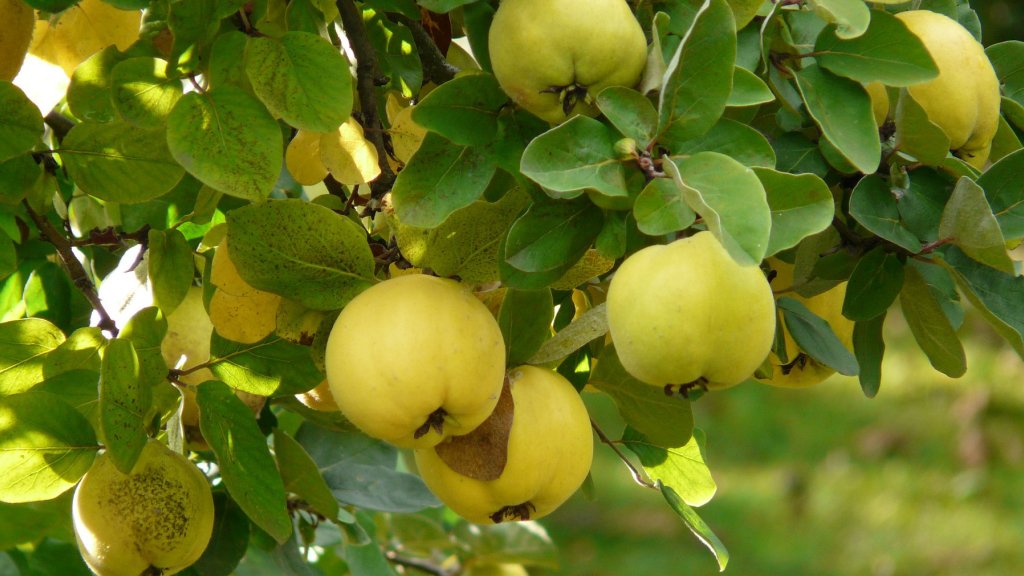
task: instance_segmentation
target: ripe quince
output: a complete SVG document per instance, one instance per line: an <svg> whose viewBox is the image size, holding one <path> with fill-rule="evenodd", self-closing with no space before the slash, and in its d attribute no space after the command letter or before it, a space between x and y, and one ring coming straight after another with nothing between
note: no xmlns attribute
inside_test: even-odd
<svg viewBox="0 0 1024 576"><path fill-rule="evenodd" d="M217 288L210 300L210 318L217 333L226 339L245 344L256 343L270 335L276 329L278 309L281 303L281 296L254 288L242 279L230 257L228 246L228 239L224 238L214 254L211 270L210 280Z"/></svg>
<svg viewBox="0 0 1024 576"><path fill-rule="evenodd" d="M711 232L704 231L666 245L649 246L628 257L614 275L608 291L607 310L610 333L623 366L631 375L649 384L658 386L681 385L684 391L693 386L720 389L737 384L750 377L768 355L774 338L776 313L772 291L764 275L757 266L742 266L733 259Z"/></svg>
<svg viewBox="0 0 1024 576"><path fill-rule="evenodd" d="M835 370L819 362L800 350L787 328L783 325L786 350L788 361L783 364L774 352L769 357L774 371L771 378L757 378L760 382L778 387L793 388L805 388L818 384L834 374ZM802 303L813 313L826 320L841 342L847 349L852 351L852 343L854 322L842 315L842 308L846 293L847 283L843 282L827 291L809 298L805 298L794 292L785 292L778 295L792 298ZM793 286L793 265L777 259L771 258L769 264L776 274L770 283L774 290L784 290Z"/></svg>
<svg viewBox="0 0 1024 576"><path fill-rule="evenodd" d="M203 304L203 289L193 285L182 301L167 318L167 332L161 343L161 352L168 367L185 370L207 362L210 357L210 340L214 328ZM179 377L181 382L188 384L197 384L215 378L208 368L203 368Z"/></svg>
<svg viewBox="0 0 1024 576"><path fill-rule="evenodd" d="M908 92L925 111L930 121L940 127L950 140L950 149L967 162L978 169L983 168L990 154L992 141L998 127L1001 97L999 81L982 45L960 24L947 16L926 10L914 10L900 13L896 15L923 43L938 67L939 76L929 81L907 87Z"/></svg>
<svg viewBox="0 0 1024 576"><path fill-rule="evenodd" d="M457 472L439 456L437 450L443 446L414 450L419 473L430 490L454 511L471 522L482 524L498 523L503 521L537 519L550 513L568 499L582 484L591 468L593 453L593 442L588 412L579 394L565 378L553 371L533 366L521 366L510 371L508 377L512 402L512 420L507 442L505 467L494 480L481 480Z"/></svg>
<svg viewBox="0 0 1024 576"><path fill-rule="evenodd" d="M601 90L610 86L634 86L639 82L646 64L647 46L643 30L625 0L504 0L496 11L489 33L489 53L494 74L502 88L517 104L546 121L559 123L576 114L597 115L593 100Z"/></svg>
<svg viewBox="0 0 1024 576"><path fill-rule="evenodd" d="M417 448L434 446L450 435L467 434L488 418L497 402L504 381L505 351L502 334L494 317L472 292L455 281L419 274L390 278L360 293L342 311L329 334L325 360L327 381L336 402L344 416L367 434L402 447Z"/></svg>
<svg viewBox="0 0 1024 576"><path fill-rule="evenodd" d="M129 475L120 473L106 453L101 454L76 488L73 500L73 525L79 549L89 568L99 576L138 576L144 574L174 574L193 564L202 554L211 537L214 521L214 506L210 486L204 474L184 457L172 451L159 441L149 440Z"/></svg>

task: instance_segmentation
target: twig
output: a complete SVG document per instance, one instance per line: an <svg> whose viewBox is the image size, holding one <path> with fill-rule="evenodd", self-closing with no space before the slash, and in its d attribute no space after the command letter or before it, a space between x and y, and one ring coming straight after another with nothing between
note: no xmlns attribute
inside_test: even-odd
<svg viewBox="0 0 1024 576"><path fill-rule="evenodd" d="M423 560L401 556L395 551L390 550L385 552L386 558L391 562L398 565L416 569L437 576L450 576L451 573L440 566L434 564Z"/></svg>
<svg viewBox="0 0 1024 576"><path fill-rule="evenodd" d="M388 153L383 128L378 110L376 89L379 73L376 54L371 44L364 25L361 11L354 0L337 0L336 4L347 37L357 60L356 71L357 90L363 122L364 133L377 150L378 162L381 173L370 185L375 196L382 196L391 189L395 179L395 175L388 162Z"/></svg>
<svg viewBox="0 0 1024 576"><path fill-rule="evenodd" d="M148 240L148 233L151 227L147 224L135 232L129 233L118 233L115 228L111 227L90 230L87 237L70 239L69 242L73 247L96 246L123 246L125 240L132 240L139 243L146 243Z"/></svg>
<svg viewBox="0 0 1024 576"><path fill-rule="evenodd" d="M119 331L115 323L105 309L99 297L95 286L83 267L74 255L70 241L63 235L42 215L37 212L27 201L23 201L24 207L40 232L55 248L73 284L83 295L97 313L99 317L98 327L116 337Z"/></svg>
<svg viewBox="0 0 1024 576"><path fill-rule="evenodd" d="M657 486L648 481L629 459L623 453L613 441L609 439L600 427L591 418L591 425L601 442L609 446L623 462L629 470L635 482L640 485L648 488L658 490Z"/></svg>
<svg viewBox="0 0 1024 576"><path fill-rule="evenodd" d="M393 21L405 25L410 31L419 54L424 74L425 80L431 81L437 84L441 84L454 78L459 69L448 62L429 34L419 22L399 13L389 13L388 18Z"/></svg>
<svg viewBox="0 0 1024 576"><path fill-rule="evenodd" d="M62 141L68 133L75 125L73 121L56 111L51 111L45 116L44 121L51 129L58 142Z"/></svg>

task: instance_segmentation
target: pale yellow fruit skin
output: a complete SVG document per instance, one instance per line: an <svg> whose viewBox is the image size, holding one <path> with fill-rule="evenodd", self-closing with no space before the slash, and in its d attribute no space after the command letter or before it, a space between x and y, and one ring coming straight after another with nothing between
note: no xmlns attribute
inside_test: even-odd
<svg viewBox="0 0 1024 576"><path fill-rule="evenodd" d="M14 79L20 69L32 39L35 23L35 11L21 0L0 0L0 46L0 81L10 81Z"/></svg>
<svg viewBox="0 0 1024 576"><path fill-rule="evenodd" d="M780 293L779 297L789 297L801 302L813 313L826 320L842 344L849 350L853 350L852 338L855 323L842 315L842 308L848 283L844 282L825 292L806 299L793 291ZM762 383L785 388L806 388L819 384L834 374L835 370L805 355L785 373L776 355L772 352L770 359L773 369L773 374L771 378L757 380ZM777 259L769 259L769 264L776 273L770 284L774 290L784 290L792 286L793 269L792 265ZM791 363L802 352L787 329L783 328L787 354Z"/></svg>
<svg viewBox="0 0 1024 576"><path fill-rule="evenodd" d="M230 258L227 237L220 244L213 257L210 280L217 288L210 300L210 318L217 333L226 339L245 344L257 343L270 335L276 328L277 312L281 302L279 295L259 290L251 286L242 279Z"/></svg>
<svg viewBox="0 0 1024 576"><path fill-rule="evenodd" d="M119 50L125 50L138 39L142 13L138 10L128 11L118 9L99 0L84 0L61 13L55 26L41 20L36 26L35 35L30 51L35 56L62 67L69 78L80 63L93 54L112 44L116 45Z"/></svg>
<svg viewBox="0 0 1024 576"><path fill-rule="evenodd" d="M768 355L774 338L776 313L771 288L758 266L739 266L710 232L701 232L670 244L647 247L628 257L613 277L608 291L607 310L610 333L622 364L630 374L642 381L657 386L690 384L704 377L708 389L725 388L739 383L750 377Z"/></svg>
<svg viewBox="0 0 1024 576"><path fill-rule="evenodd" d="M489 33L489 51L493 72L502 88L517 104L546 121L558 124L567 118L557 94L542 92L553 87L564 87L574 83L586 87L589 96L595 99L601 90L609 86L634 86L639 82L646 63L647 47L643 31L625 0L504 0L496 11ZM580 101L570 114L596 115L596 107Z"/></svg>
<svg viewBox="0 0 1024 576"><path fill-rule="evenodd" d="M568 499L582 484L590 470L593 458L593 440L588 412L578 393L565 378L553 371L533 366L521 366L508 372L515 409L509 441L506 467L498 479L491 481L476 480L456 472L443 462L433 448L414 450L418 472L430 490L443 502L463 518L478 524L493 524L492 515L506 507L530 502L530 520L538 519L552 512Z"/></svg>
<svg viewBox="0 0 1024 576"><path fill-rule="evenodd" d="M998 127L1000 104L1000 88L998 79L982 45L960 24L944 15L925 10L900 12L896 15L923 43L939 69L939 76L933 80L908 87L908 91L926 112L931 122L939 126L950 140L950 148L971 165L980 169L986 164L991 148L991 143Z"/></svg>
<svg viewBox="0 0 1024 576"><path fill-rule="evenodd" d="M869 95L872 107L873 115L877 126L880 127L885 123L888 117L890 105L890 101L887 90L883 84L879 82L872 82L865 85L865 88Z"/></svg>
<svg viewBox="0 0 1024 576"><path fill-rule="evenodd" d="M152 566L161 569L164 575L174 574L193 564L201 555L210 540L214 521L214 508L210 485L201 471L181 455L174 452L158 441L149 440L130 475L118 471L106 453L101 454L75 490L73 501L73 524L79 548L90 569L99 576L139 576Z"/></svg>
<svg viewBox="0 0 1024 576"><path fill-rule="evenodd" d="M329 335L326 351L326 376L336 403L346 417L367 434L401 447L420 448L434 446L447 436L465 434L473 430L491 414L503 386L505 349L500 329L488 310L470 291L455 281L419 274L393 278L377 284L358 295L342 310ZM413 436L439 407L447 413L441 435L432 428L418 439Z"/></svg>
<svg viewBox="0 0 1024 576"><path fill-rule="evenodd" d="M210 356L210 342L213 326L203 304L203 288L193 286L179 305L167 318L167 332L161 344L161 353L169 368L188 369L208 361ZM208 369L204 368L180 377L181 381L188 384L198 384L215 377ZM179 361L184 356L185 362L179 366Z"/></svg>

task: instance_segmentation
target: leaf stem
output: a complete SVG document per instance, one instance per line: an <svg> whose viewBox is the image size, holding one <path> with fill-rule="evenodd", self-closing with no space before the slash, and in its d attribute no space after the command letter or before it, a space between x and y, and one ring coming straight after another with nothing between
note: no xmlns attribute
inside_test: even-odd
<svg viewBox="0 0 1024 576"><path fill-rule="evenodd" d="M618 447L615 442L609 439L608 437L592 418L591 425L601 442L609 446L626 466L629 470L635 482L640 485L650 489L659 490L657 486L646 479L644 476Z"/></svg>
<svg viewBox="0 0 1024 576"><path fill-rule="evenodd" d="M97 313L99 317L98 327L116 337L119 331L115 323L105 309L99 297L95 286L82 265L74 255L71 242L62 234L42 215L33 208L28 201L24 199L23 204L28 214L47 241L54 246L73 284L83 295Z"/></svg>

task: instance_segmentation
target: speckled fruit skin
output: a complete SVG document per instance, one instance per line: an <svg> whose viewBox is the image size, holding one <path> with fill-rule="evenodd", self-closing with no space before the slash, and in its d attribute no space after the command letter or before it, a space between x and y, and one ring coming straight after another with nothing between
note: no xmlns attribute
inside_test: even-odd
<svg viewBox="0 0 1024 576"><path fill-rule="evenodd" d="M927 114L931 122L939 126L950 139L950 149L975 168L983 168L990 154L992 141L998 127L1000 107L1000 88L998 79L982 45L961 25L947 16L926 10L900 12L897 16L923 43L939 69L939 76L929 81L907 87L908 91Z"/></svg>
<svg viewBox="0 0 1024 576"><path fill-rule="evenodd" d="M649 246L628 257L615 274L609 287L607 309L610 333L622 365L631 375L649 384L659 386L701 383L709 389L722 389L748 379L769 354L774 337L776 312L772 290L758 266L740 266L711 233L706 231L665 245Z"/></svg>
<svg viewBox="0 0 1024 576"><path fill-rule="evenodd" d="M601 90L610 86L634 86L639 82L646 64L647 46L643 30L624 0L504 0L496 11L489 33L489 53L494 74L502 88L519 105L548 122L559 123L576 114L596 115L597 107L580 100L567 116L558 94L546 91L575 84L585 87L589 98L596 98Z"/></svg>
<svg viewBox="0 0 1024 576"><path fill-rule="evenodd" d="M433 448L414 450L418 471L430 490L456 513L474 523L487 524L509 520L538 519L554 511L580 487L590 470L593 457L593 440L588 412L579 394L565 378L553 371L533 366L522 366L508 372L515 409L509 440L506 466L500 477L491 481L478 480L453 471L437 454ZM507 507L517 507L529 517L522 517L513 509L506 516L499 513Z"/></svg>
<svg viewBox="0 0 1024 576"><path fill-rule="evenodd" d="M325 356L326 376L336 403L343 414L366 434L401 447L414 448L434 446L448 436L468 434L489 416L498 400L504 382L505 352L503 338L497 323L486 307L466 288L455 281L419 274L390 278L358 294L342 311L329 334ZM438 427L426 425L442 409L445 417Z"/></svg>
<svg viewBox="0 0 1024 576"><path fill-rule="evenodd" d="M194 563L202 554L211 538L214 520L214 506L209 483L201 471L181 455L172 451L159 441L149 440L131 473L126 475L119 472L106 453L101 454L76 488L73 500L73 526L80 551L89 568L99 576L140 576L152 568L160 569L163 575L175 574Z"/></svg>

